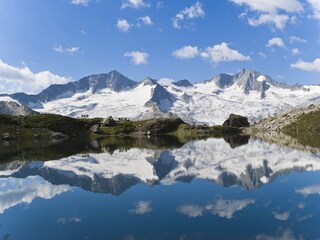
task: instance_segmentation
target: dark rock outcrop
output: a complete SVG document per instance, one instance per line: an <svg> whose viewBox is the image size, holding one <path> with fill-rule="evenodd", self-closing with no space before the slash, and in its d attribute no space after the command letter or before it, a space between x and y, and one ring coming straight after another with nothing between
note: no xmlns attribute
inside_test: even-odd
<svg viewBox="0 0 320 240"><path fill-rule="evenodd" d="M116 126L117 122L114 120L112 116L109 116L109 117L103 120L102 125L104 127L112 127Z"/></svg>
<svg viewBox="0 0 320 240"><path fill-rule="evenodd" d="M247 117L239 116L241 115L230 114L228 119L223 123L223 126L228 127L237 127L235 128L244 127L249 127L250 125Z"/></svg>

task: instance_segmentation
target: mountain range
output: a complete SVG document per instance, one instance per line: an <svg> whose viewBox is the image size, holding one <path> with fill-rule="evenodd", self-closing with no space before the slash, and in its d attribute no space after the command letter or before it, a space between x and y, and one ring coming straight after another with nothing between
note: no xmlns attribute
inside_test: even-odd
<svg viewBox="0 0 320 240"><path fill-rule="evenodd" d="M106 117L110 115L114 117L125 117L131 119L139 119L159 117L178 116L188 123L222 124L229 114L233 113L248 116L251 122L257 121L272 115L298 107L320 103L320 85L303 86L299 85L290 85L275 81L269 77L251 69L245 69L235 75L225 74L220 74L208 80L193 84L186 80L174 81L166 79L156 80L151 78L147 78L139 82L134 81L116 71L112 71L106 74L91 75L74 82L60 85L52 85L37 94L16 93L0 95L0 103L11 100L40 113L51 113L75 117L86 115L90 117Z"/></svg>

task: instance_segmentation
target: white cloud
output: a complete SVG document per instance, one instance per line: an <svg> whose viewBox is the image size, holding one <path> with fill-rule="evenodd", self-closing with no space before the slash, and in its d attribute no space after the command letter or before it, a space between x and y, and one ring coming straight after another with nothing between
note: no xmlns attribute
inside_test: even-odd
<svg viewBox="0 0 320 240"><path fill-rule="evenodd" d="M281 221L287 221L289 219L291 212L289 211L288 211L281 213L273 212L274 218Z"/></svg>
<svg viewBox="0 0 320 240"><path fill-rule="evenodd" d="M291 36L290 38L290 42L291 44L297 42L301 43L305 43L308 41L304 39L296 36Z"/></svg>
<svg viewBox="0 0 320 240"><path fill-rule="evenodd" d="M55 45L53 48L54 51L61 53L68 53L72 54L74 53L78 53L80 49L79 47L75 47L65 48L61 45Z"/></svg>
<svg viewBox="0 0 320 240"><path fill-rule="evenodd" d="M313 185L306 187L296 190L296 192L302 194L304 196L306 196L316 194L320 195L320 185ZM320 71L320 59L317 60L319 60L318 71Z"/></svg>
<svg viewBox="0 0 320 240"><path fill-rule="evenodd" d="M129 213L137 215L143 215L148 213L152 211L151 202L149 201L139 201L136 205L135 203L135 208L130 210L129 209Z"/></svg>
<svg viewBox="0 0 320 240"><path fill-rule="evenodd" d="M172 53L173 56L179 59L190 59L199 56L205 59L208 59L215 64L226 61L246 61L251 60L250 56L246 56L242 54L236 50L229 48L228 44L224 42L220 43L222 44L218 44L211 47L206 48L204 51L199 50L198 47L189 45L176 50Z"/></svg>
<svg viewBox="0 0 320 240"><path fill-rule="evenodd" d="M131 27L132 27L131 23L130 25L126 19L118 19L118 21L116 25L119 30L119 31L124 32L128 32Z"/></svg>
<svg viewBox="0 0 320 240"><path fill-rule="evenodd" d="M19 67L15 67L5 63L0 59L0 90L1 92L5 91L5 93L21 92L22 91L28 93L37 93L52 84L62 84L70 81L70 79L56 75L48 71L44 71L36 73L33 73L27 66Z"/></svg>
<svg viewBox="0 0 320 240"><path fill-rule="evenodd" d="M290 18L286 15L285 14L281 14L267 13L268 14L263 14L261 15L257 18L248 18L248 23L252 26L256 26L254 27L264 24L272 24L277 28L281 30L283 30L286 26L286 25Z"/></svg>
<svg viewBox="0 0 320 240"><path fill-rule="evenodd" d="M281 48L285 48L285 45L282 39L280 38L275 38L277 37L270 39L266 45L267 47L271 47L276 46Z"/></svg>
<svg viewBox="0 0 320 240"><path fill-rule="evenodd" d="M192 19L196 18L203 17L206 15L202 7L203 7L201 3L197 1L195 4L182 10L178 13L176 15L172 20L173 22L173 27L177 29L181 29L180 21L184 20L185 19Z"/></svg>
<svg viewBox="0 0 320 240"><path fill-rule="evenodd" d="M149 4L145 2L143 1L145 0L125 0L127 1L123 1L121 8L123 9L131 7L131 8L135 8L138 9L144 7L150 7L150 4Z"/></svg>
<svg viewBox="0 0 320 240"><path fill-rule="evenodd" d="M229 48L228 44L224 42L221 43L207 48L204 53L200 54L205 58L210 58L210 59L213 63L217 63L225 61L246 61L251 60L250 56L246 56L242 54L236 50Z"/></svg>
<svg viewBox="0 0 320 240"><path fill-rule="evenodd" d="M144 16L146 17L140 17L139 16L138 21L141 21L144 25L151 26L153 25L153 23L150 17L148 16ZM139 23L138 24L139 26Z"/></svg>
<svg viewBox="0 0 320 240"><path fill-rule="evenodd" d="M279 10L282 10L290 13L299 12L303 11L303 7L299 1L297 0L246 0L230 0L230 1L235 3L238 5L244 5L248 6L251 10L260 12L271 13L275 13Z"/></svg>
<svg viewBox="0 0 320 240"><path fill-rule="evenodd" d="M180 206L177 210L178 212L187 216L191 218L194 218L202 216L205 209L202 207L197 205L193 205L191 204L189 205L184 205Z"/></svg>
<svg viewBox="0 0 320 240"><path fill-rule="evenodd" d="M292 48L292 54L295 55L299 55L300 54L300 50L298 48L294 48L293 50Z"/></svg>
<svg viewBox="0 0 320 240"><path fill-rule="evenodd" d="M123 55L126 57L131 57L131 61L130 62L135 65L148 64L148 60L149 54L144 52L134 51L130 52L128 52Z"/></svg>
<svg viewBox="0 0 320 240"><path fill-rule="evenodd" d="M189 59L197 57L199 54L199 52L198 47L194 46L193 46L187 45L189 46L185 46L180 49L175 50L172 54L175 57L179 59Z"/></svg>
<svg viewBox="0 0 320 240"><path fill-rule="evenodd" d="M291 65L292 68L296 68L304 71L313 72L320 72L320 58L318 58L313 61L314 62L306 62L302 60L300 60L297 62ZM319 193L320 191L320 185L319 187Z"/></svg>
<svg viewBox="0 0 320 240"><path fill-rule="evenodd" d="M88 5L90 0L72 0L71 3L77 5L89 6Z"/></svg>
<svg viewBox="0 0 320 240"><path fill-rule="evenodd" d="M258 26L263 24L267 24L275 27L278 29L283 30L286 26L287 23L290 19L290 23L295 24L297 19L294 15L290 17L288 14L279 14L279 10L291 14L301 12L303 11L303 7L298 0L258 0L260 1L254 0L229 0L233 2L238 5L244 5L248 7L252 11L258 13L258 17L252 18L248 17L248 23L252 26ZM242 18L249 15L246 13L241 15Z"/></svg>
<svg viewBox="0 0 320 240"><path fill-rule="evenodd" d="M320 20L320 1L318 0L308 0L308 2L312 7L314 12L313 17L316 19Z"/></svg>

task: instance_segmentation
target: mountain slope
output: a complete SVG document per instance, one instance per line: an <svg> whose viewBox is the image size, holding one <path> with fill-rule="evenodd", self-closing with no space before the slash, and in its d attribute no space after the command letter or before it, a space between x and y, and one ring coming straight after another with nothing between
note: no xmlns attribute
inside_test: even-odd
<svg viewBox="0 0 320 240"><path fill-rule="evenodd" d="M22 116L29 115L33 115L38 113L29 108L21 104L17 101L11 98L7 97L0 97L0 114L13 115L17 116L20 115L24 115Z"/></svg>
<svg viewBox="0 0 320 240"><path fill-rule="evenodd" d="M176 115L182 118L187 123L205 123L211 125L222 124L231 113L248 116L251 123L282 112L312 104L320 104L320 86L304 86L296 85L292 86L274 81L269 77L250 69L245 69L235 75L221 74L209 80L191 85L187 80L175 82L169 81L158 81L148 78L138 83L129 79L115 71L106 74L92 75L71 83L63 85L53 85L36 95L27 95L22 93L9 95L13 98L40 112L60 114L75 117L81 117L81 115L89 115L89 117L104 117L109 116L139 119Z"/></svg>

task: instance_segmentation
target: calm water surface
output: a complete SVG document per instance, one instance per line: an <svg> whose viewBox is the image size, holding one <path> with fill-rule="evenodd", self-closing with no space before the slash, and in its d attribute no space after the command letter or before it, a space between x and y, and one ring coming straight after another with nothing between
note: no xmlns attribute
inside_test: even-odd
<svg viewBox="0 0 320 240"><path fill-rule="evenodd" d="M257 139L242 137L200 140L182 143L173 139L115 139L103 141L50 143L31 142L25 143L0 143L0 239L116 239L127 240L160 239L252 239L263 240L320 239L320 154L267 143Z"/></svg>

